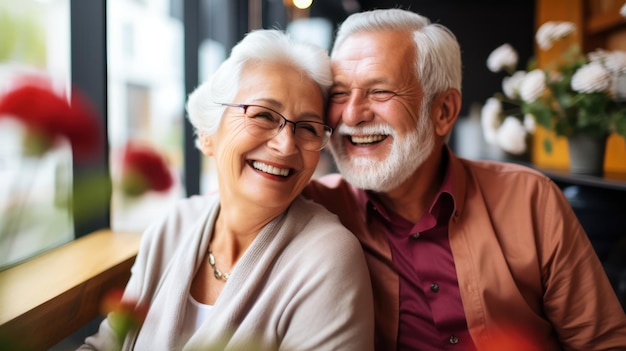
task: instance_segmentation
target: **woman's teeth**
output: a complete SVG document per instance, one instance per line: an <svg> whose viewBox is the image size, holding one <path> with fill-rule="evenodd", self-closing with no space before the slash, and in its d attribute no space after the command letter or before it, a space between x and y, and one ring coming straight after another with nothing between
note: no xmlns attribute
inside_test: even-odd
<svg viewBox="0 0 626 351"><path fill-rule="evenodd" d="M263 172L274 175L281 176L285 177L289 175L290 169L286 168L280 168L269 165L266 164L258 161L254 161L252 164L254 168Z"/></svg>

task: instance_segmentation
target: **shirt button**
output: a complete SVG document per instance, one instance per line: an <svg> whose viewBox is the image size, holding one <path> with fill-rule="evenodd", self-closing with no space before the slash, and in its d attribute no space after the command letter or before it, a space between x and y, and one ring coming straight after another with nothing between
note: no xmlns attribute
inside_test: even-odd
<svg viewBox="0 0 626 351"><path fill-rule="evenodd" d="M439 285L436 283L432 283L430 288L432 292L438 293L439 291Z"/></svg>
<svg viewBox="0 0 626 351"><path fill-rule="evenodd" d="M457 344L459 341L458 337L454 336L456 335L451 335L449 339L449 342L452 344Z"/></svg>
<svg viewBox="0 0 626 351"><path fill-rule="evenodd" d="M420 238L420 233L415 233L410 236L414 239L416 239Z"/></svg>

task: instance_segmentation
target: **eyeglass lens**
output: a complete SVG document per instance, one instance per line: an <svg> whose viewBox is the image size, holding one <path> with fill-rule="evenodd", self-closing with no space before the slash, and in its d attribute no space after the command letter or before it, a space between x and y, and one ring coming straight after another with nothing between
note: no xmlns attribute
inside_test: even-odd
<svg viewBox="0 0 626 351"><path fill-rule="evenodd" d="M311 121L299 121L295 122L288 120L279 113L263 106L253 105L243 105L244 112L246 116L246 130L257 137L270 138L275 136L288 124L290 124L297 144L304 149L312 151L321 150L326 144L332 132L331 128L319 122Z"/></svg>

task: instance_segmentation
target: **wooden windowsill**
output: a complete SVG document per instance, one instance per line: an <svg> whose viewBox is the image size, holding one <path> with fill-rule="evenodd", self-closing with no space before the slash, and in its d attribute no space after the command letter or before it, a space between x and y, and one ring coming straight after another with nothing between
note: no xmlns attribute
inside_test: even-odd
<svg viewBox="0 0 626 351"><path fill-rule="evenodd" d="M102 230L90 234L43 254L23 263L0 272L0 349L7 345L20 350L46 350L94 318L101 314L100 305L103 296L112 288L124 287L130 275L130 268L134 261L139 245L141 233L114 233L109 230Z"/></svg>

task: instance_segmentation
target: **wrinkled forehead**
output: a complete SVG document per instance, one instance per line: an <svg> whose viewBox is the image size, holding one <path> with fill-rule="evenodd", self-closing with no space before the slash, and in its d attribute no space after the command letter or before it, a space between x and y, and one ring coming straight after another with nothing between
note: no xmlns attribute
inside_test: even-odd
<svg viewBox="0 0 626 351"><path fill-rule="evenodd" d="M355 84L360 85L367 81L375 80L392 82L415 78L415 49L410 32L386 31L384 32L361 32L347 37L344 41L334 52L332 58L332 66L335 84L348 85Z"/></svg>
<svg viewBox="0 0 626 351"><path fill-rule="evenodd" d="M279 62L259 62L259 63L246 65L242 71L239 81L239 90L236 97L243 98L243 97L252 98L260 96L270 97L274 97L279 100L304 100L314 104L323 104L322 92L316 82L304 72L295 66Z"/></svg>
<svg viewBox="0 0 626 351"><path fill-rule="evenodd" d="M338 60L347 55L358 53L367 54L375 56L394 56L400 54L415 53L412 32L408 31L390 30L385 31L363 31L352 34L344 39L342 43L333 50L331 57L332 60Z"/></svg>

